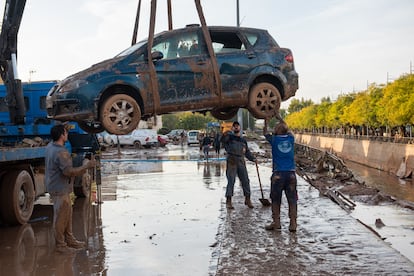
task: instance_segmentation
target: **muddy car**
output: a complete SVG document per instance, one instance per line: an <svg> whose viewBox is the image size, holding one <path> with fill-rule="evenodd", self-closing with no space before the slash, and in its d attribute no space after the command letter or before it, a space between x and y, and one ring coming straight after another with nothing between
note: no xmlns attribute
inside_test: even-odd
<svg viewBox="0 0 414 276"><path fill-rule="evenodd" d="M186 111L205 113L209 110L216 119L225 120L234 117L239 108L246 108L257 118L269 118L279 109L281 102L293 96L298 88L298 75L295 70L292 52L288 49L280 47L266 30L234 27L208 27L211 42L208 46L201 27L192 25L185 28L162 32L154 36L151 51L148 51L148 41L142 41L125 50L113 58L102 62L67 78L51 89L47 98L47 110L50 118L64 121L68 120L75 121L87 132L96 133L104 130L114 134L126 134L136 128L140 120L145 120L155 115Z"/></svg>

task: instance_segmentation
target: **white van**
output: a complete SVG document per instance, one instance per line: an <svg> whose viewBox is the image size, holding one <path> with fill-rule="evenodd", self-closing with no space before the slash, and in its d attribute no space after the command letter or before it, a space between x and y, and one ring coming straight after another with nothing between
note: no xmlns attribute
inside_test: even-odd
<svg viewBox="0 0 414 276"><path fill-rule="evenodd" d="M191 130L187 132L187 143L189 147L192 144L197 144L198 146L199 142L198 138L199 136L199 131L197 130Z"/></svg>

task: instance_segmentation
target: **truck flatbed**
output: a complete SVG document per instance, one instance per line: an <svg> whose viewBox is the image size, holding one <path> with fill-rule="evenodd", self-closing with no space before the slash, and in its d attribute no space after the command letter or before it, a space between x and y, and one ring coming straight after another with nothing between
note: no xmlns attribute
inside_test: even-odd
<svg viewBox="0 0 414 276"><path fill-rule="evenodd" d="M42 159L45 155L46 148L47 147L44 146L40 147L0 147L0 163L8 162L13 163L20 161L38 159Z"/></svg>

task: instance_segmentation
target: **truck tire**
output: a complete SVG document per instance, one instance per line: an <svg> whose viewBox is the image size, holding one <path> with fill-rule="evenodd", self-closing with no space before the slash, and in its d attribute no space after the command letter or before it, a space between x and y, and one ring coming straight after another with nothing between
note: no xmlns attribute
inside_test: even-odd
<svg viewBox="0 0 414 276"><path fill-rule="evenodd" d="M88 169L82 176L78 176L75 178L74 193L77 197L84 198L89 198L91 192L92 182L92 169Z"/></svg>
<svg viewBox="0 0 414 276"><path fill-rule="evenodd" d="M25 170L21 170L19 171L14 171L8 172L4 177L0 189L1 200L0 207L0 213L3 221L7 224L12 225L25 224L30 218L32 214L34 206L35 194L33 181L29 173Z"/></svg>

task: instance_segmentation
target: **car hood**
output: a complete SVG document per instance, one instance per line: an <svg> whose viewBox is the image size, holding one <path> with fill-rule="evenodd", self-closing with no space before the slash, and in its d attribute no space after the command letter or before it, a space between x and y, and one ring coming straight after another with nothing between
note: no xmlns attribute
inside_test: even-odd
<svg viewBox="0 0 414 276"><path fill-rule="evenodd" d="M116 66L113 66L117 63L118 63L126 57L116 57L114 58L108 59L106 60L93 65L90 67L74 74L62 80L61 85L62 86L69 82L80 79L88 79L95 75L100 74L107 71L113 71Z"/></svg>

